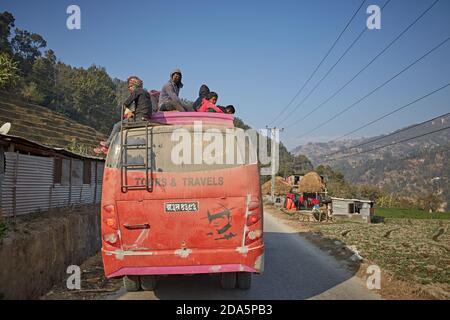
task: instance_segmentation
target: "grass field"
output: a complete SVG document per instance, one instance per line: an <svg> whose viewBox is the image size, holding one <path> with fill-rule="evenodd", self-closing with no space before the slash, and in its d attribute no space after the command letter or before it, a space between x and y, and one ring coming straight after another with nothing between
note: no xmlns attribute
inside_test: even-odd
<svg viewBox="0 0 450 320"><path fill-rule="evenodd" d="M12 100L7 97L0 97L0 125L6 122L11 122L12 126L11 130L9 134L21 137L52 147L58 147L68 149L80 153L93 155L93 149L97 146L99 141L103 140L107 137L93 128L81 124L51 110L37 105L21 101Z"/></svg>
<svg viewBox="0 0 450 320"><path fill-rule="evenodd" d="M430 213L422 210L416 209L389 208L375 208L375 215L387 218L395 218L418 219L450 219L450 212L444 213Z"/></svg>
<svg viewBox="0 0 450 320"><path fill-rule="evenodd" d="M364 258L380 266L383 270L387 270L399 280L410 281L423 285L436 285L450 293L450 234L450 221L443 219L422 219L422 213L416 213L417 218L397 218L402 212L387 210L386 215L391 214L396 218L386 217L384 223L373 224L349 222L344 221L332 224L315 224L311 226L313 230L330 239L338 240L347 245L355 246Z"/></svg>

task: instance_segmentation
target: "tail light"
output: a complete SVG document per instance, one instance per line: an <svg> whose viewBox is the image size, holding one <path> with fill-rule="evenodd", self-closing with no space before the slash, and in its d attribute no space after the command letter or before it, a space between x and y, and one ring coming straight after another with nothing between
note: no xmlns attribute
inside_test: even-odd
<svg viewBox="0 0 450 320"><path fill-rule="evenodd" d="M104 207L103 205L104 213L102 216L104 224L110 228L115 229L117 229L117 225L115 211L115 206L113 205L105 205Z"/></svg>
<svg viewBox="0 0 450 320"><path fill-rule="evenodd" d="M106 225L112 228L117 228L116 220L113 218L109 218L105 219L105 221Z"/></svg>
<svg viewBox="0 0 450 320"><path fill-rule="evenodd" d="M250 226L258 222L261 218L261 214L259 213L250 213L247 218L247 226Z"/></svg>
<svg viewBox="0 0 450 320"><path fill-rule="evenodd" d="M118 226L116 217L115 206L111 204L103 206L102 217L102 226L103 240L110 245L116 246L121 244L119 242Z"/></svg>
<svg viewBox="0 0 450 320"><path fill-rule="evenodd" d="M262 225L256 225L262 218L262 204L260 200L257 201L253 200L248 203L247 207L248 211L246 225L247 223L247 230L245 234L245 245L248 245L257 241L260 240L263 234Z"/></svg>
<svg viewBox="0 0 450 320"><path fill-rule="evenodd" d="M250 226L256 223L260 220L262 216L261 203L258 201L252 201L248 206L249 213L247 217L247 226Z"/></svg>
<svg viewBox="0 0 450 320"><path fill-rule="evenodd" d="M108 213L114 214L115 213L115 209L114 205L110 205L112 204L103 206L103 209Z"/></svg>

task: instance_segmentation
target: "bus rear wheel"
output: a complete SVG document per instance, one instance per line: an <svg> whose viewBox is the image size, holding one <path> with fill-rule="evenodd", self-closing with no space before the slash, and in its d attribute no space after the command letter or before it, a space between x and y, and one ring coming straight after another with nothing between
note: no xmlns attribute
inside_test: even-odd
<svg viewBox="0 0 450 320"><path fill-rule="evenodd" d="M140 279L141 288L146 291L153 291L156 289L158 282L158 277L155 275L148 275L144 276L141 276Z"/></svg>
<svg viewBox="0 0 450 320"><path fill-rule="evenodd" d="M125 288L127 292L134 292L139 291L140 287L141 287L140 282L139 276L129 275L130 276L125 276L123 277L123 281Z"/></svg>
<svg viewBox="0 0 450 320"><path fill-rule="evenodd" d="M238 272L237 275L237 287L240 289L247 290L251 288L252 277L252 273L248 272Z"/></svg>
<svg viewBox="0 0 450 320"><path fill-rule="evenodd" d="M227 272L221 274L221 285L222 289L231 290L229 289L234 289L236 286L237 280L236 273L234 272Z"/></svg>

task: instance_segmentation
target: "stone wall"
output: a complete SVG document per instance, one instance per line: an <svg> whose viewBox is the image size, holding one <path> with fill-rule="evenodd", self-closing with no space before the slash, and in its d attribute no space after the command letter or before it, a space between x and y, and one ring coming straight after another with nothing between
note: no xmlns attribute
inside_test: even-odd
<svg viewBox="0 0 450 320"><path fill-rule="evenodd" d="M79 265L89 257L95 255L101 248L100 221L100 211L98 206L91 205L59 209L49 212L32 214L28 216L18 217L9 220L7 233L0 241L0 299L35 299L48 292L53 285L61 281L65 281L70 274L66 273L68 265Z"/></svg>

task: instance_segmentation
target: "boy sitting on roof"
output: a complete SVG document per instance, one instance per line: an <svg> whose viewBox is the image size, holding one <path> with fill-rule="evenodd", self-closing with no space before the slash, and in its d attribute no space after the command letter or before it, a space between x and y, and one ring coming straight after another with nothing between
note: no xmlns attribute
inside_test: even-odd
<svg viewBox="0 0 450 320"><path fill-rule="evenodd" d="M202 99L202 102L200 106L197 110L199 112L214 112L223 113L223 111L219 108L216 105L218 98L218 97L217 93L213 92L209 92L206 96L206 97Z"/></svg>
<svg viewBox="0 0 450 320"><path fill-rule="evenodd" d="M216 106L217 101L218 97L217 93L213 92L208 92L210 93L207 93L205 98L203 98L200 106L198 107L197 112L214 112L230 114L234 114L235 112L234 106L230 105L226 107L220 106Z"/></svg>

